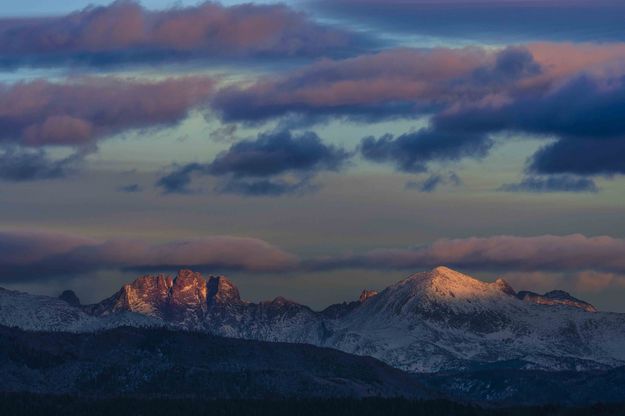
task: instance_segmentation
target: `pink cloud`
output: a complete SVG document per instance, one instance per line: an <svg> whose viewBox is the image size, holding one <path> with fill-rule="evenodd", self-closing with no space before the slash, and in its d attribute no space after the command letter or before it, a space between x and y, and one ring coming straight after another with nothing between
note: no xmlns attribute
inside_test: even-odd
<svg viewBox="0 0 625 416"><path fill-rule="evenodd" d="M250 86L240 87L236 86L223 89L215 96L214 107L228 120L255 120L276 117L289 113L372 116L388 115L413 117L419 114L437 111L455 111L466 106L501 107L520 97L544 94L560 86L572 77L584 73L600 76L612 76L622 74L625 60L625 46L618 44L605 45L593 44L535 43L529 45L499 49L478 48L392 49L341 60L324 59L303 68L263 79Z"/></svg>
<svg viewBox="0 0 625 416"><path fill-rule="evenodd" d="M323 55L342 50L355 44L356 40L346 32L314 23L307 15L293 10L284 5L263 5L245 4L227 7L215 2L206 2L192 7L175 7L163 10L148 10L133 0L118 0L107 6L90 7L61 17L0 19L0 54L4 55L8 64L43 64L61 61L77 61L86 60L92 64L144 60L166 60L176 56L207 58L233 56L276 55L280 56Z"/></svg>
<svg viewBox="0 0 625 416"><path fill-rule="evenodd" d="M193 107L207 101L213 90L214 82L208 77L194 76L153 81L144 81L109 77L72 79L65 83L57 83L39 80L8 85L0 85L0 139L16 142L29 146L60 145L77 146L127 129L156 127L180 122Z"/></svg>
<svg viewBox="0 0 625 416"><path fill-rule="evenodd" d="M625 240L606 236L590 237L578 234L563 236L548 235L532 237L507 236L475 237L462 239L440 240L428 245L407 249L377 249L358 255L331 257L312 262L313 267L325 268L346 267L356 267L390 269L411 269L435 267L441 265L470 269L524 271L570 271L591 270L621 272L625 272Z"/></svg>
<svg viewBox="0 0 625 416"><path fill-rule="evenodd" d="M4 281L43 280L53 277L63 277L100 270L141 269L155 269L164 270L185 267L193 267L217 272L223 270L242 270L250 272L281 272L293 269L298 263L298 257L259 239L246 237L222 236L211 236L153 244L144 241L118 239L102 241L69 234L34 232L20 232L6 231L0 233L0 271Z"/></svg>

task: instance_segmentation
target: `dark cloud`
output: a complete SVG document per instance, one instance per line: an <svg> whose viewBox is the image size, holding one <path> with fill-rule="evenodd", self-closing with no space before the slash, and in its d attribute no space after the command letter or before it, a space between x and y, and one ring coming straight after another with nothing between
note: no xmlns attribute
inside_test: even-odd
<svg viewBox="0 0 625 416"><path fill-rule="evenodd" d="M340 256L305 261L305 267L316 269L352 268L414 270L444 265L463 269L484 270L503 270L526 271L536 270L549 271L569 271L592 270L615 272L625 272L625 240L605 236L591 237L576 234L564 236L555 236L549 235L533 237L501 236L447 240L440 240L428 245L406 249L380 249L372 250L364 254Z"/></svg>
<svg viewBox="0 0 625 416"><path fill-rule="evenodd" d="M417 50L397 49L341 60L325 60L292 72L261 80L251 86L226 88L216 94L212 104L225 120L256 122L273 118L297 115L319 121L320 117L349 117L363 122L395 117L417 118L430 115L429 127L397 137L365 138L360 149L364 157L373 161L394 163L400 171L425 172L429 162L484 156L492 146L491 134L510 133L558 139L533 156L529 164L529 174L547 174L564 173L586 175L623 173L625 126L625 76L622 65L625 60L625 48L621 45L578 45L541 43L492 51L478 48Z"/></svg>
<svg viewBox="0 0 625 416"><path fill-rule="evenodd" d="M567 175L558 175L554 176L540 177L533 176L525 177L520 183L504 184L499 189L500 191L511 192L524 192L537 193L560 192L588 192L593 193L598 192L598 188L592 179L580 177L575 177Z"/></svg>
<svg viewBox="0 0 625 416"><path fill-rule="evenodd" d="M622 136L609 139L598 140L588 139L566 138L549 145L543 147L530 158L530 171L551 174L569 173L581 175L602 175L625 174L625 132Z"/></svg>
<svg viewBox="0 0 625 416"><path fill-rule="evenodd" d="M508 96L501 104L465 106L449 113L442 113L434 117L432 123L435 129L465 132L466 140L471 140L472 135L476 136L505 131L526 133L557 138L557 141L542 148L530 158L529 169L531 173L546 174L569 174L588 175L625 173L625 122L625 76L600 77L584 74L567 80L550 89Z"/></svg>
<svg viewBox="0 0 625 416"><path fill-rule="evenodd" d="M442 186L448 185L459 186L463 183L460 178L455 172L451 172L447 175L441 174L433 174L431 175L423 181L419 182L415 181L408 181L405 185L405 189L416 190L420 192L429 193L433 192L437 190Z"/></svg>
<svg viewBox="0 0 625 416"><path fill-rule="evenodd" d="M213 272L228 270L242 270L250 272L278 272L292 269L297 264L298 258L261 240L251 238L224 236L212 236L203 238L175 241L159 244L151 244L134 240L113 240L103 241L88 239L73 235L35 232L0 232L0 281L9 282L44 281L52 278L69 277L100 270L148 270L152 269L169 270L184 267L192 267Z"/></svg>
<svg viewBox="0 0 625 416"><path fill-rule="evenodd" d="M217 155L213 161L207 164L194 163L178 167L172 172L158 180L157 185L163 189L165 193L188 193L193 174L208 175L223 178L224 182L216 188L221 193L237 193L245 195L279 195L297 192L310 187L310 180L320 171L338 171L352 155L343 149L324 144L315 133L307 132L295 135L288 131L278 131L269 133L261 133L255 140L245 140L234 144L227 150ZM294 179L289 181L280 176L293 175Z"/></svg>
<svg viewBox="0 0 625 416"><path fill-rule="evenodd" d="M63 178L74 169L74 159L70 157L57 160L50 159L43 150L26 150L14 147L7 147L0 151L0 179L3 180L16 182Z"/></svg>
<svg viewBox="0 0 625 416"><path fill-rule="evenodd" d="M504 100L473 105L467 103L447 113L438 114L434 121L439 128L452 129L476 133L484 133L508 130L578 139L605 139L614 138L625 134L625 123L621 123L625 116L625 79L622 75L612 76L601 76L586 74L581 74L561 80L546 90L539 89L527 91L518 91L507 95Z"/></svg>
<svg viewBox="0 0 625 416"><path fill-rule="evenodd" d="M231 175L238 177L264 177L288 172L324 170L338 170L349 156L349 153L342 149L322 143L321 139L313 132L306 132L295 136L290 131L278 131L269 133L262 133L254 140L245 140L232 145L229 150L219 154L208 167L208 172L214 176Z"/></svg>
<svg viewBox="0 0 625 416"><path fill-rule="evenodd" d="M365 159L376 162L386 162L393 163L400 171L417 173L427 171L427 163L431 161L455 161L465 157L475 157L479 158L485 156L493 145L493 141L485 135L479 135L465 134L459 131L453 131L447 132L427 129L423 129L413 133L408 133L395 137L391 135L386 135L376 139L372 137L365 138L361 141L360 150Z"/></svg>
<svg viewBox="0 0 625 416"><path fill-rule="evenodd" d="M500 83L504 83L520 79L539 75L542 71L541 66L535 61L533 56L527 48L521 47L508 47L496 55L496 59L494 64L481 67L476 69L473 74L475 78L485 84Z"/></svg>
<svg viewBox="0 0 625 416"><path fill-rule="evenodd" d="M213 81L205 77L192 77L172 78L159 81L141 81L133 79L121 79L110 77L72 79L64 84L39 80L0 86L0 142L15 143L24 146L70 146L81 147L98 139L130 129L150 128L173 124L182 120L193 107L207 101L213 89Z"/></svg>
<svg viewBox="0 0 625 416"><path fill-rule="evenodd" d="M144 9L137 1L119 0L107 6L92 7L61 17L21 18L0 18L0 65L9 66L32 65L41 66L65 64L82 64L98 66L128 62L182 61L186 59L207 59L261 57L311 57L342 54L363 46L365 41L359 37L342 30L315 23L307 15L293 10L284 5L255 5L251 3L227 7L210 1L191 7L179 7L158 11Z"/></svg>
<svg viewBox="0 0 625 416"><path fill-rule="evenodd" d="M264 196L268 197L277 196L299 194L315 190L317 187L311 183L309 177L306 177L290 182L278 179L259 179L255 180L237 179L232 179L227 181L223 184L219 185L216 190L220 193L227 194L234 194L253 197L259 197Z"/></svg>
<svg viewBox="0 0 625 416"><path fill-rule="evenodd" d="M143 188L138 184L130 184L128 185L122 186L118 188L118 191L128 193L135 193L142 192Z"/></svg>
<svg viewBox="0 0 625 416"><path fill-rule="evenodd" d="M198 163L193 163L182 166L175 167L173 171L159 178L156 185L162 189L165 194L187 194L192 192L189 186L192 180L192 174L195 172L206 172L206 166Z"/></svg>

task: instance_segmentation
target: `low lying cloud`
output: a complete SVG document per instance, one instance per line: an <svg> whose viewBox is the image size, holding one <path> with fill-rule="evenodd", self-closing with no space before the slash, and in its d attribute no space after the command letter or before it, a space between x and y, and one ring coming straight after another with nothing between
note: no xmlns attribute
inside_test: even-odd
<svg viewBox="0 0 625 416"><path fill-rule="evenodd" d="M65 16L33 18L0 18L0 65L14 67L23 65L44 66L78 64L98 66L123 63L177 61L192 59L205 59L260 57L308 57L336 55L359 47L363 40L345 31L315 23L307 15L295 11L284 5L264 5L244 4L227 7L215 2L206 2L192 7L176 7L159 11L144 9L138 2L130 0L118 0L107 6L92 6Z"/></svg>
<svg viewBox="0 0 625 416"><path fill-rule="evenodd" d="M160 81L144 81L106 77L93 77L74 79L64 83L58 83L39 80L0 85L0 143L11 143L30 147L53 146L84 146L106 136L131 129L150 128L174 124L184 119L191 109L207 100L212 92L214 83L212 79L198 76L165 79Z"/></svg>
<svg viewBox="0 0 625 416"><path fill-rule="evenodd" d="M463 239L439 240L432 244L408 249L378 249L362 254L332 257L311 261L307 266L317 269L350 268L399 269L410 270L433 267L444 265L461 269L478 270L557 271L572 271L589 270L613 272L625 272L625 240L605 236L595 237L588 237L578 234L564 236L554 236L520 237L514 236L476 237Z"/></svg>
<svg viewBox="0 0 625 416"><path fill-rule="evenodd" d="M259 239L227 236L213 236L202 238L175 241L159 244L152 244L136 240L111 240L105 241L83 238L75 235L34 232L0 232L0 269L3 282L21 282L69 277L101 270L170 270L182 267L191 267L212 272L235 270L251 272L278 272L292 269L297 263L297 257Z"/></svg>
<svg viewBox="0 0 625 416"><path fill-rule="evenodd" d="M233 193L251 196L273 196L297 192L309 187L311 179L320 171L338 171L352 155L343 149L324 144L315 133L307 132L295 135L288 131L277 131L269 133L261 133L255 140L243 140L232 145L228 150L218 154L212 162L205 164L194 163L178 167L172 172L159 179L157 185L166 193L188 193L193 174L208 175L221 178L225 181L217 187L217 191L225 193ZM288 174L292 177L282 177Z"/></svg>
<svg viewBox="0 0 625 416"><path fill-rule="evenodd" d="M185 267L189 267L210 273L230 272L265 273L285 273L294 274L344 269L395 270L409 273L443 265L467 272L498 272L522 289L549 290L564 286L587 292L598 292L610 287L625 287L625 240L606 236L588 237L579 234L563 236L548 235L532 237L500 236L446 240L439 240L431 244L407 249L376 249L360 254L331 255L326 257L302 257L255 238L216 236L159 243L120 239L110 240L98 240L69 234L5 231L0 233L0 282L13 283L24 283L76 277L100 271L128 271L140 273L146 271L170 271Z"/></svg>

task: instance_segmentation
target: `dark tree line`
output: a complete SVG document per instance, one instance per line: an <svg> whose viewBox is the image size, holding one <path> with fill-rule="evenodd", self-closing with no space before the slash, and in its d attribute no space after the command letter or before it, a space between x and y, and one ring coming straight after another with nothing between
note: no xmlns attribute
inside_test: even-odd
<svg viewBox="0 0 625 416"><path fill-rule="evenodd" d="M203 415L217 416L234 415L257 416L324 416L328 415L345 416L371 416L375 415L394 416L569 416L608 416L625 415L625 405L599 405L583 408L572 408L551 406L541 407L524 407L488 409L441 400L435 401L414 401L399 399L377 399L285 400L216 400L149 398L79 398L68 396L42 396L30 394L1 394L0 399L0 415L15 416L46 416L55 415L72 416L76 415L105 416L111 415L120 416L130 415L137 416L180 416Z"/></svg>

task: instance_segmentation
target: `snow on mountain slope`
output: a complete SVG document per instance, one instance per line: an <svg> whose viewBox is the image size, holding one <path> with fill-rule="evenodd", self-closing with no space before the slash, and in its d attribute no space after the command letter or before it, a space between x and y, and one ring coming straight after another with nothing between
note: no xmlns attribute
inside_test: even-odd
<svg viewBox="0 0 625 416"><path fill-rule="evenodd" d="M7 290L0 288L0 325L11 327L18 327L25 330L39 331L89 332L124 326L146 327L165 326L166 322L139 314L125 311L102 318L95 317L86 313L78 307L70 305L67 301L57 298L33 295L21 292Z"/></svg>
<svg viewBox="0 0 625 416"><path fill-rule="evenodd" d="M337 323L333 328L334 334L325 344L349 352L377 357L397 367L412 371L428 372L448 369L469 368L494 362L521 361L526 368L569 369L588 369L625 364L625 314L587 313L582 309L559 304L546 305L520 301L508 284L502 280L492 283L486 283L446 268L440 267L428 272L418 273L388 288Z"/></svg>
<svg viewBox="0 0 625 416"><path fill-rule="evenodd" d="M625 314L595 312L594 307L563 292L551 292L538 299L518 294L503 280L487 283L444 267L439 267L431 271L414 274L379 293L363 292L359 300L331 306L320 312L280 297L270 301L255 303L242 301L236 286L223 276L214 276L206 280L198 273L183 269L174 277L159 275L142 276L99 304L74 307L63 300L0 290L0 324L31 330L86 332L119 326L163 326L201 331L229 337L314 344L361 355L371 355L403 370L423 372L477 368L509 367L530 369L573 370L608 368L625 364Z"/></svg>
<svg viewBox="0 0 625 416"><path fill-rule="evenodd" d="M28 330L73 331L77 328L97 324L97 319L84 313L79 309L60 299L43 296L37 296L15 291L0 289L0 325L19 327Z"/></svg>

